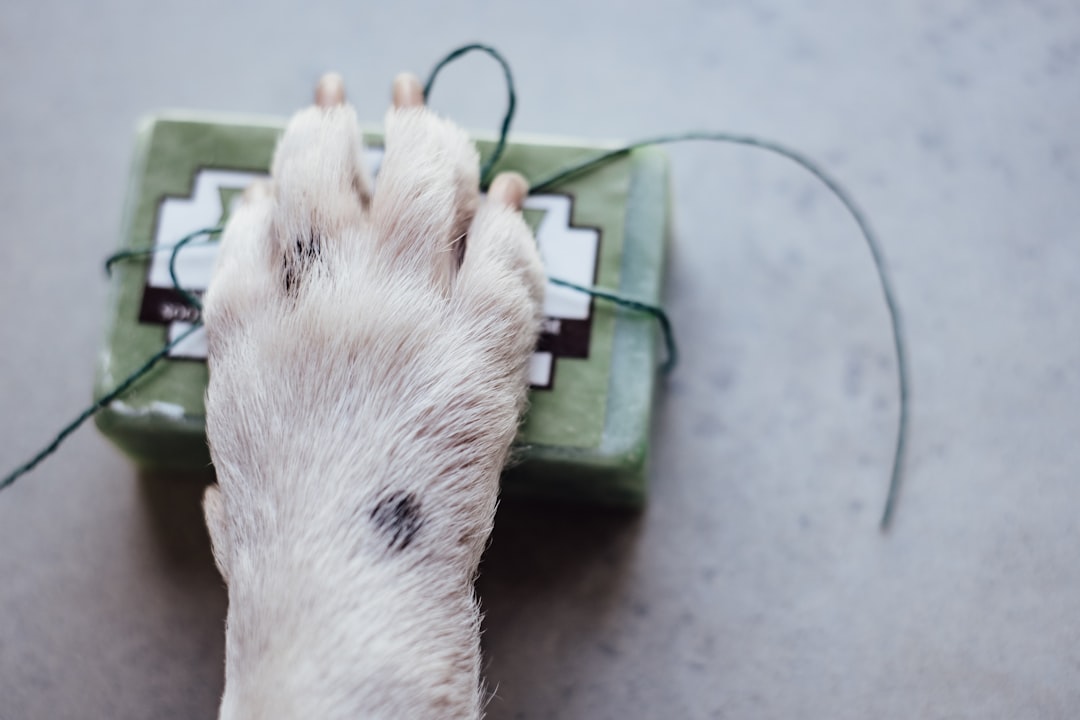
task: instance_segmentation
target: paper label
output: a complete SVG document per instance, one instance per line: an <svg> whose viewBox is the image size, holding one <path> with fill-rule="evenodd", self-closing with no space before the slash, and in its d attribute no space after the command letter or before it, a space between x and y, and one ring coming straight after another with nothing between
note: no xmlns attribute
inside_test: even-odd
<svg viewBox="0 0 1080 720"><path fill-rule="evenodd" d="M148 268L139 311L139 323L166 325L170 341L188 329L198 314L175 288L170 271L171 247L187 234L225 222L232 203L252 181L268 178L267 174L205 167L198 170L189 197L165 197L158 204L153 245L162 250L154 254ZM577 227L572 224L573 197L559 194L528 195L524 208L525 218L532 225L547 275L588 287L596 282L600 248L600 231L592 227ZM529 364L530 382L534 389L554 389L555 362L558 357L588 358L592 329L593 301L588 294L548 283L544 306L546 318L538 346ZM204 292L210 281L218 247L216 242L200 243L197 239L177 253L174 268L180 286L197 295ZM172 359L206 360L206 334L200 329L170 351ZM381 148L367 148L364 160L376 179L383 152Z"/></svg>

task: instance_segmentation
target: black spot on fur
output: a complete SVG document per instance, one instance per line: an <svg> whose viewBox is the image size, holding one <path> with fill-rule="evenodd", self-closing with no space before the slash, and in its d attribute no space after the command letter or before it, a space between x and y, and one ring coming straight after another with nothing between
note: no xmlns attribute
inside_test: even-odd
<svg viewBox="0 0 1080 720"><path fill-rule="evenodd" d="M284 262L284 288L287 295L294 295L298 292L301 278L317 260L321 254L321 236L312 228L307 239L296 238L294 247L285 253Z"/></svg>
<svg viewBox="0 0 1080 720"><path fill-rule="evenodd" d="M390 550L401 551L410 545L424 522L419 502L414 494L399 491L389 494L379 501L370 513L370 517L377 530L387 539Z"/></svg>

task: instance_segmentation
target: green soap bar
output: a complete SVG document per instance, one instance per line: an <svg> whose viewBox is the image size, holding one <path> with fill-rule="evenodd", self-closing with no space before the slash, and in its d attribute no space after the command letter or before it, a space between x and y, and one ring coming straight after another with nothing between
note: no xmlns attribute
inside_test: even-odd
<svg viewBox="0 0 1080 720"><path fill-rule="evenodd" d="M530 408L518 436L517 462L504 473L504 493L609 504L640 505L645 499L649 432L659 356L659 327L652 316L565 288L549 285L545 309L548 319L530 366ZM638 149L528 198L524 215L534 230L549 275L583 285L595 284L650 303L660 302L670 215L667 157L657 149ZM141 125L124 218L122 249L140 250L171 245L189 233L224 222L233 199L252 180L266 175L283 122L192 114L152 116ZM205 467L210 460L204 435L205 339L199 329L127 392L96 415L97 427L140 465L153 469L185 470ZM169 251L114 264L110 319L97 371L95 394L99 399L189 326L196 313L175 289L169 271ZM510 144L497 167L537 179L609 148L558 140L530 138ZM216 245L193 243L178 253L175 268L181 287L197 292L207 287ZM365 131L367 164L376 174L381 157L381 134ZM476 141L483 156L495 146L488 138Z"/></svg>

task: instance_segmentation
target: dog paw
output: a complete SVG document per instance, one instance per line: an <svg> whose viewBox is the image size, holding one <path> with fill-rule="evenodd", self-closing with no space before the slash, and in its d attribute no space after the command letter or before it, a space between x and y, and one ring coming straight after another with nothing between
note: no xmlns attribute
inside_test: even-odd
<svg viewBox="0 0 1080 720"><path fill-rule="evenodd" d="M254 543L290 543L317 535L340 552L374 555L423 549L426 556L447 556L474 566L492 521L499 476L526 400L526 365L539 331L544 280L538 252L519 210L528 187L520 175L497 176L485 198L479 197L477 152L463 130L424 107L419 83L411 75L398 78L385 124L385 151L376 184L363 167L361 134L339 78L330 75L319 84L315 105L294 115L276 148L271 180L251 187L236 207L224 233L220 255L204 304L210 378L206 399L207 431L221 492L212 501L214 543L224 572L237 552ZM398 513L393 499L409 498L408 513Z"/></svg>

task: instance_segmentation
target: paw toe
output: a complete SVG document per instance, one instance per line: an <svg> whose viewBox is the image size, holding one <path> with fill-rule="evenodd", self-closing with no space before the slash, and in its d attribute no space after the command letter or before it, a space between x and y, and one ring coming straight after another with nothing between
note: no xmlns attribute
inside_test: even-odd
<svg viewBox="0 0 1080 720"><path fill-rule="evenodd" d="M407 107L388 111L386 122L386 150L379 176L379 187L372 206L373 223L380 237L382 256L399 269L429 277L440 287L448 288L460 257L460 243L474 216L478 202L479 169L476 149L463 130L422 107Z"/></svg>

